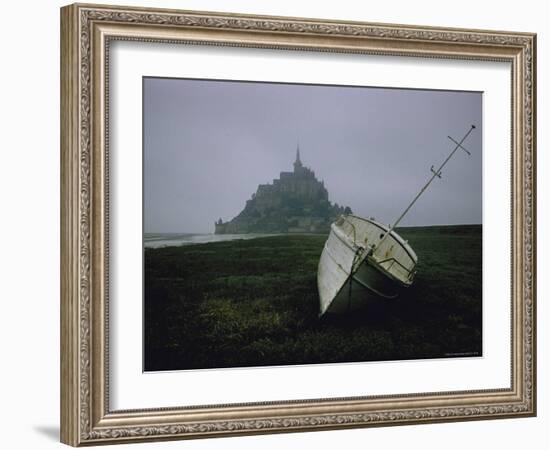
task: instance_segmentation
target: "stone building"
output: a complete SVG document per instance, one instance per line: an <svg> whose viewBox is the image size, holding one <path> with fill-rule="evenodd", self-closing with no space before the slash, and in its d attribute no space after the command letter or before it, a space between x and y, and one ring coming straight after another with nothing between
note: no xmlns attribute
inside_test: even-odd
<svg viewBox="0 0 550 450"><path fill-rule="evenodd" d="M351 208L330 204L328 192L323 181L318 181L313 170L303 165L300 158L300 150L297 148L293 172L281 172L279 179L274 179L272 184L260 184L243 209L234 219L224 223L221 218L215 223L215 234L266 233L317 233L328 232L331 223L341 214L351 214Z"/></svg>

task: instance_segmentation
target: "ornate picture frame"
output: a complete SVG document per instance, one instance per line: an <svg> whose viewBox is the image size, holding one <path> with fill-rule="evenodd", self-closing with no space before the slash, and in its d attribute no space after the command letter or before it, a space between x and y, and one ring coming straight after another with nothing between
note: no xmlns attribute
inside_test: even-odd
<svg viewBox="0 0 550 450"><path fill-rule="evenodd" d="M292 432L375 426L535 416L536 410L536 35L529 33L440 28L217 13L75 4L61 8L61 441L72 446L284 432ZM243 402L222 405L165 407L131 410L113 410L110 404L109 369L109 123L109 46L116 41L131 41L214 46L362 54L458 60L508 62L511 66L511 239L511 331L510 386L506 388L443 392L432 392L298 400Z"/></svg>

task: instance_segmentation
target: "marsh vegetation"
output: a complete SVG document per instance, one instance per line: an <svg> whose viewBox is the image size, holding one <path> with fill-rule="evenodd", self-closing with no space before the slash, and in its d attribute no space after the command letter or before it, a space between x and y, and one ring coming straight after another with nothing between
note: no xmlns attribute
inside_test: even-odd
<svg viewBox="0 0 550 450"><path fill-rule="evenodd" d="M480 225L406 228L397 231L408 241L419 257L418 271L414 284L394 300L378 302L360 314L318 318L319 304L316 280L317 266L326 235L287 235L145 250L144 333L145 371L165 370L348 362L469 356L480 356L482 351L482 229Z"/></svg>

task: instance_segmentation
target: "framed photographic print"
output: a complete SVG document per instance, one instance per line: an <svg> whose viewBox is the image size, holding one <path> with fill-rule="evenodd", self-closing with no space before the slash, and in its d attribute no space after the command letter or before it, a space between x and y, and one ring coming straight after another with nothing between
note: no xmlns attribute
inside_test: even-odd
<svg viewBox="0 0 550 450"><path fill-rule="evenodd" d="M61 9L62 313L61 440L69 445L80 445L528 416L536 414L535 289L535 134L536 38L533 34L104 6L77 4Z"/></svg>

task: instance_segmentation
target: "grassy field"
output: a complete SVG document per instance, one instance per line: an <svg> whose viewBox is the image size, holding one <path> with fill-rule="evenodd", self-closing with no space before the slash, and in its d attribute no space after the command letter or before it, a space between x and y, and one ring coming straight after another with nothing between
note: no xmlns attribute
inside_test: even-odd
<svg viewBox="0 0 550 450"><path fill-rule="evenodd" d="M321 235L288 235L187 246L145 250L145 370L163 370L386 360L481 355L482 264L481 225L436 227L404 228L398 231L410 244L419 257L418 272L414 284L395 300L381 302L363 313L346 316L318 318L319 304L316 281L317 265L326 237Z"/></svg>

